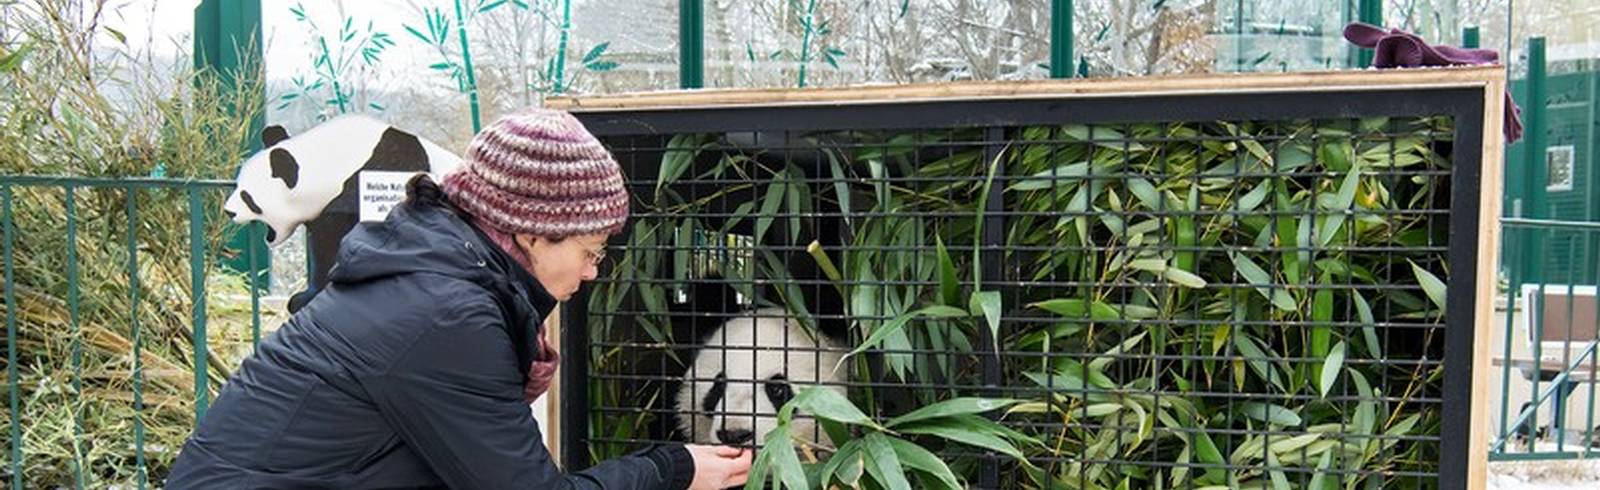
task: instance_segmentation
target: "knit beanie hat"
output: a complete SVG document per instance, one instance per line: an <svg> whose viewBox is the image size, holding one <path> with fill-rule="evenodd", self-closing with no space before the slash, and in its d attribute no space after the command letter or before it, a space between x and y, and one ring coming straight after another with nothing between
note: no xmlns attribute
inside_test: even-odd
<svg viewBox="0 0 1600 490"><path fill-rule="evenodd" d="M615 234L621 230L628 217L628 195L619 165L602 145L570 114L563 111L531 108L503 117L482 130L470 143L462 166L443 178L441 188L453 203L484 224L503 232L556 239L589 234Z"/></svg>

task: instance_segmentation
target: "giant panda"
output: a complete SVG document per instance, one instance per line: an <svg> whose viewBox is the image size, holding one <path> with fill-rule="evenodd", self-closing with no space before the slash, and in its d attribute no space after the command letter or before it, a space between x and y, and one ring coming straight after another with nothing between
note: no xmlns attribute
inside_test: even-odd
<svg viewBox="0 0 1600 490"><path fill-rule="evenodd" d="M268 126L261 135L263 149L246 160L239 171L235 189L224 203L224 209L236 223L262 222L268 227L264 238L269 245L281 245L303 224L311 235L307 243L313 261L307 289L292 296L287 307L292 314L310 300L326 280L341 239L361 218L358 187L364 176L393 175L428 172L438 179L459 167L462 158L436 144L384 123L363 115L344 115L320 124L293 138L280 126ZM380 212L366 219L381 219Z"/></svg>
<svg viewBox="0 0 1600 490"><path fill-rule="evenodd" d="M845 395L845 368L840 366L843 352L838 343L820 332L808 332L782 308L762 308L746 312L728 320L710 334L695 354L676 396L678 431L694 443L730 445L762 444L766 433L777 426L777 411L803 388L816 385ZM827 446L832 444L811 418L797 417L791 423L791 435Z"/></svg>

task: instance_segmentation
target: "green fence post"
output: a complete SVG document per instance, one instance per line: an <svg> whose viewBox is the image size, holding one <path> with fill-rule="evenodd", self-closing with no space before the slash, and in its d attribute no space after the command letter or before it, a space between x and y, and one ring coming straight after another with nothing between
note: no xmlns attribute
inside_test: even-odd
<svg viewBox="0 0 1600 490"><path fill-rule="evenodd" d="M1383 24L1383 0L1360 0L1358 11L1359 21L1365 23L1381 27ZM1371 49L1362 48L1358 48L1355 68L1364 68L1370 66L1373 60L1374 54Z"/></svg>
<svg viewBox="0 0 1600 490"><path fill-rule="evenodd" d="M1480 30L1478 26L1472 25L1463 27L1462 40L1462 48L1475 49L1480 47Z"/></svg>
<svg viewBox="0 0 1600 490"><path fill-rule="evenodd" d="M72 343L73 384L75 397L73 411L74 437L73 456L74 460L73 469L77 488L86 488L83 470L83 441L82 418L83 412L82 391L82 334L79 319L79 295L80 289L78 273L76 200L75 195L75 186L68 185L64 187L64 207L66 223L68 291L67 296Z"/></svg>
<svg viewBox="0 0 1600 490"><path fill-rule="evenodd" d="M1051 78L1070 78L1073 74L1073 47L1074 35L1073 30L1074 16L1072 0L1052 0L1050 51L1051 55L1050 74Z"/></svg>
<svg viewBox="0 0 1600 490"><path fill-rule="evenodd" d="M11 485L13 490L22 490L22 472L23 442L20 421L20 388L17 370L17 328L15 319L17 308L17 304L14 293L14 240L12 198L12 188L8 185L0 186L0 206L3 210L4 296L6 308L7 365L11 454L10 459Z"/></svg>
<svg viewBox="0 0 1600 490"><path fill-rule="evenodd" d="M137 255L137 186L126 186L125 205L127 222L126 237L129 294L129 317L133 355L132 380L133 384L134 422L136 465L138 476L138 488L144 489L148 481L146 455L144 449L145 428L142 418L143 410L142 335L139 319L139 308L140 294Z"/></svg>
<svg viewBox="0 0 1600 490"><path fill-rule="evenodd" d="M245 76L256 77L261 75L260 62L262 58L261 11L259 0L202 0L194 9L194 66L197 71L208 71L219 76L224 89L238 90ZM265 268L270 268L270 257L266 243L260 240L250 240L245 229L230 226L233 231L227 247L266 257ZM259 269L237 257L221 261L229 269L247 273L253 281L262 281L261 287L270 287L270 274L258 274ZM235 114L248 114L252 121L248 135L259 134L265 124L264 107L233 108ZM259 138L249 137L244 143L244 151L252 153L261 149Z"/></svg>
<svg viewBox="0 0 1600 490"><path fill-rule="evenodd" d="M703 40L704 36L704 23L703 0L679 0L679 40L680 88L691 89L703 88L704 54Z"/></svg>
<svg viewBox="0 0 1600 490"><path fill-rule="evenodd" d="M252 320L252 348L258 347L261 333L260 298L260 293L255 276L258 272L256 246L246 247L247 260L251 276L248 285L251 298ZM259 228L264 225L258 222L247 224L243 234L252 243L264 243L260 238ZM271 274L262 274L269 277Z"/></svg>
<svg viewBox="0 0 1600 490"><path fill-rule="evenodd" d="M209 373L207 368L208 344L206 319L205 228L205 216L202 197L197 187L189 186L187 190L189 217L191 285L192 319L192 330L195 394L195 418L197 425L207 410L209 395Z"/></svg>
<svg viewBox="0 0 1600 490"><path fill-rule="evenodd" d="M1524 154L1522 218L1543 219L1549 217L1546 202L1548 171L1546 167L1546 112L1547 107L1546 92L1547 79L1545 41L1544 37L1530 37L1527 42L1527 99L1522 103L1525 128L1524 138L1522 142ZM1527 282L1544 283L1543 264L1542 244L1546 236L1531 236L1525 253L1520 257L1525 272L1523 276Z"/></svg>

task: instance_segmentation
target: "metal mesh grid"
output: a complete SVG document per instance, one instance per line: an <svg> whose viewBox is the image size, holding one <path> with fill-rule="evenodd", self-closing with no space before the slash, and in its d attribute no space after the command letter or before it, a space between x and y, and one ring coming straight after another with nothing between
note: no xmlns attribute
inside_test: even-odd
<svg viewBox="0 0 1600 490"><path fill-rule="evenodd" d="M585 449L597 461L658 441L684 439L680 418L718 411L674 402L685 383L747 384L755 396L770 395L761 352L799 352L820 360L866 346L862 354L845 358L840 379L813 374L880 421L953 397L996 397L1017 401L985 416L1014 431L1020 459L988 447L921 435L905 437L940 454L960 478L978 487L1187 488L1252 485L1434 487L1440 474L1445 309L1454 123L1448 116L985 127L806 131L757 131L604 137L624 169L637 206L628 232L618 237L598 285L581 298L589 345ZM703 348L717 328L764 304L763 316L793 318L802 336L757 328L752 347ZM803 459L826 459L830 445L815 427L800 437ZM773 407L708 414L759 428ZM724 372L701 372L694 360L707 352L720 356ZM781 374L794 381L796 357L780 357ZM812 347L811 334L835 340L836 346ZM742 319L720 333L752 328Z"/></svg>

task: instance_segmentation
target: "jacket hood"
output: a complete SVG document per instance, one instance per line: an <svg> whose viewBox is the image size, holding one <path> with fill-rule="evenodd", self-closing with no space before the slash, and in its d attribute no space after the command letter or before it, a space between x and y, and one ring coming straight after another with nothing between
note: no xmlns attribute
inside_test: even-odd
<svg viewBox="0 0 1600 490"><path fill-rule="evenodd" d="M526 321L525 314L537 314L531 320L540 321L553 311L558 303L532 275L455 211L445 206L409 203L395 206L384 222L358 224L342 240L337 261L329 273L329 282L337 284L361 283L399 275L424 272L458 278L478 284L500 296L502 305L515 305L533 309L511 317Z"/></svg>

